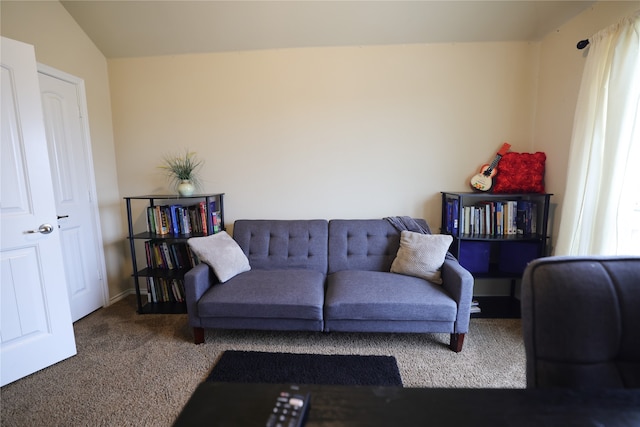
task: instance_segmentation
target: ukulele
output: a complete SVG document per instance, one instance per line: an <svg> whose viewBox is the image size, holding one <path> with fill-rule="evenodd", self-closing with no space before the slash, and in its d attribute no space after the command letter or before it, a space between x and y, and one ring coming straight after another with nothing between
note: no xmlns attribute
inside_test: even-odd
<svg viewBox="0 0 640 427"><path fill-rule="evenodd" d="M473 189L481 191L489 191L493 184L492 178L496 175L497 171L496 167L501 158L510 149L511 145L505 142L500 149L491 164L485 164L480 168L480 172L472 177L470 182Z"/></svg>

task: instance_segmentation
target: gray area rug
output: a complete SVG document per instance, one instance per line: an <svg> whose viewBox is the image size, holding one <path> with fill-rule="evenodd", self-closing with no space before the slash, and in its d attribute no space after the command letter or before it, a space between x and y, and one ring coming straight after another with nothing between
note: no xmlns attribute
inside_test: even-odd
<svg viewBox="0 0 640 427"><path fill-rule="evenodd" d="M135 298L129 297L104 309L99 310L74 324L78 355L4 387L0 391L1 405L0 426L170 426L199 383L204 381L215 363L226 350L296 353L372 355L391 355L395 357L404 387L472 387L525 388L525 358L520 319L472 319L462 353L455 353L448 349L449 334L370 334L246 331L206 331L206 344L194 346L186 315L136 315Z"/></svg>

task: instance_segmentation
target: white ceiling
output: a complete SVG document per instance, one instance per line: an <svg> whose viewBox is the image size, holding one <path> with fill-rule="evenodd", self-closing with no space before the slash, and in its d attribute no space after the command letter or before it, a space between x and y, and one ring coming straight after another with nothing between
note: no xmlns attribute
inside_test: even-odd
<svg viewBox="0 0 640 427"><path fill-rule="evenodd" d="M107 58L165 55L189 53L323 46L329 46L508 41L536 41L588 8L594 1L501 0L497 1L473 0L418 1L386 0L368 1L330 0L312 1L252 1L234 0L230 1L152 0L135 1L109 0L62 0L63 5Z"/></svg>

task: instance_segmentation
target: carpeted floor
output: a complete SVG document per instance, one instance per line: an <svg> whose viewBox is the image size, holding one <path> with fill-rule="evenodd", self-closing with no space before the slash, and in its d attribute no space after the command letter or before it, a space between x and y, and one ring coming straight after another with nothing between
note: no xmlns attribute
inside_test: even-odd
<svg viewBox="0 0 640 427"><path fill-rule="evenodd" d="M185 315L136 315L135 300L131 297L100 310L74 324L78 355L6 386L0 389L1 408L0 426L170 426L198 384L206 379L212 367L225 350L331 354L391 355L396 357L404 387L525 387L525 360L520 319L472 319L462 353L454 353L448 349L448 334L366 334L247 331L207 331L205 345L194 345Z"/></svg>

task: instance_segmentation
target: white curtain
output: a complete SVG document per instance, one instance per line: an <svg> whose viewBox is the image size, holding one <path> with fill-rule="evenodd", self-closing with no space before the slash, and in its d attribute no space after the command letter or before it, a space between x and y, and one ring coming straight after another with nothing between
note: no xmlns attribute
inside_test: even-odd
<svg viewBox="0 0 640 427"><path fill-rule="evenodd" d="M633 15L589 38L590 44L576 108L569 160L568 172L555 255L616 255L624 253L640 253L640 133L640 10Z"/></svg>

